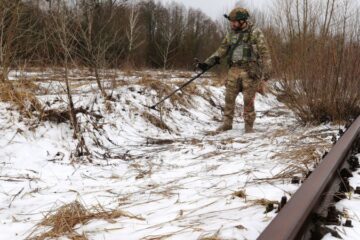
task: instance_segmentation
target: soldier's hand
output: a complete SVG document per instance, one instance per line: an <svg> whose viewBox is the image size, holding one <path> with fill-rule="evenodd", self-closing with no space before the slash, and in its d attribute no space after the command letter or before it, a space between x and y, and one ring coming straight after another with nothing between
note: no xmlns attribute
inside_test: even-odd
<svg viewBox="0 0 360 240"><path fill-rule="evenodd" d="M196 68L201 69L199 70L205 71L209 69L209 65L205 63L200 62L196 64Z"/></svg>
<svg viewBox="0 0 360 240"><path fill-rule="evenodd" d="M220 64L220 57L216 56L215 58L214 56L214 65Z"/></svg>

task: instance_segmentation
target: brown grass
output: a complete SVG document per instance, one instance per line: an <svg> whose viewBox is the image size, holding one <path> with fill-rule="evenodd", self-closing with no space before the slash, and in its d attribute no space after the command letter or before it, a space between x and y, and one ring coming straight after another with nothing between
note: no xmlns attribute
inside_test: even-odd
<svg viewBox="0 0 360 240"><path fill-rule="evenodd" d="M201 95L201 91L200 93L199 88L197 84L193 82L193 83L190 84L181 90L182 93L192 95ZM178 88L179 87L184 84L184 81L177 83Z"/></svg>
<svg viewBox="0 0 360 240"><path fill-rule="evenodd" d="M272 159L276 158L283 159L288 159L304 163L312 163L316 162L319 158L320 157L318 153L317 152L317 148L318 146L313 145L310 145L306 146L298 146L294 148L289 149L285 152L278 153L274 155L271 157Z"/></svg>
<svg viewBox="0 0 360 240"><path fill-rule="evenodd" d="M68 110L60 110L54 109L50 109L48 110L42 110L39 115L39 119L42 121L48 121L56 123L61 123L65 122L70 121L70 117L69 112ZM78 108L75 108L74 111L75 115L79 113L85 114L86 115L90 115L97 119L99 119L103 118L103 116L98 114L93 113L82 107Z"/></svg>
<svg viewBox="0 0 360 240"><path fill-rule="evenodd" d="M216 236L212 236L210 237L205 237L198 239L201 240L222 240L222 239Z"/></svg>
<svg viewBox="0 0 360 240"><path fill-rule="evenodd" d="M138 84L143 86L147 87L156 91L160 97L163 97L169 95L175 89L172 89L169 85L164 83L163 81L155 79L152 76L148 75L144 75L138 82ZM175 99L177 96L175 95L171 98Z"/></svg>
<svg viewBox="0 0 360 240"><path fill-rule="evenodd" d="M171 84L165 82L160 80L157 80L150 76L146 75L144 75L137 83L141 85L156 91L158 96L159 100L169 95L174 91L181 85L184 83L182 82L175 87L171 87ZM180 106L184 106L188 107L189 103L187 94L194 94L198 93L197 88L195 84L190 84L172 96L168 101L169 101L174 105Z"/></svg>
<svg viewBox="0 0 360 240"><path fill-rule="evenodd" d="M134 218L140 220L144 220L143 218L137 217L119 210L115 210L109 211L104 210L102 206L93 207L92 209L86 209L82 204L77 201L75 201L61 207L45 216L44 220L37 225L37 229L43 226L51 227L51 230L36 236L30 236L30 240L43 240L47 238L56 238L66 236L71 239L86 240L87 238L84 234L80 235L76 233L74 227L79 224L86 224L92 220L102 219L112 223L116 222L113 220L120 217L125 217Z"/></svg>
<svg viewBox="0 0 360 240"><path fill-rule="evenodd" d="M27 117L31 117L33 111L38 111L40 112L43 108L42 104L38 101L36 97L33 93L37 88L36 84L26 81L19 81L14 84L8 81L0 82L0 101L9 102L15 104L19 109L21 113Z"/></svg>
<svg viewBox="0 0 360 240"><path fill-rule="evenodd" d="M20 89L24 91L31 92L39 91L40 89L40 88L35 82L41 80L38 78L32 78L31 80L29 79L26 80L22 79L13 82L13 86L17 89Z"/></svg>
<svg viewBox="0 0 360 240"><path fill-rule="evenodd" d="M216 233L210 236L205 236L207 235L203 236L201 236L200 235L199 240L222 240L219 236L220 230L220 228Z"/></svg>
<svg viewBox="0 0 360 240"><path fill-rule="evenodd" d="M246 198L247 195L246 194L244 190L239 190L241 191L237 191L232 194L233 196L241 198Z"/></svg>
<svg viewBox="0 0 360 240"><path fill-rule="evenodd" d="M128 62L124 64L123 64L121 68L122 71L124 72L125 76L130 76L134 74L135 70L135 69L134 65Z"/></svg>
<svg viewBox="0 0 360 240"><path fill-rule="evenodd" d="M275 179L279 179L292 178L295 174L302 173L304 176L311 169L313 169L313 166L318 163L322 155L316 150L320 147L320 144L310 144L306 146L299 146L295 148L290 148L285 152L278 153L272 156L271 159L284 159L289 160L294 163L289 165L273 177ZM322 148L328 147L328 144L323 144Z"/></svg>
<svg viewBox="0 0 360 240"><path fill-rule="evenodd" d="M112 101L107 100L105 103L105 109L107 113L112 113L114 110L113 106L111 102Z"/></svg>
<svg viewBox="0 0 360 240"><path fill-rule="evenodd" d="M265 206L265 207L272 203L273 204L277 204L280 202L276 201L272 201L267 199L261 198L263 199L258 199L250 201L254 204L252 205L258 205Z"/></svg>
<svg viewBox="0 0 360 240"><path fill-rule="evenodd" d="M169 85L162 83L164 82L153 78L151 75L146 75L145 73L145 75L141 77L141 78L138 82L139 85L145 86L150 88L154 90L159 93L164 92L164 95L167 95L173 91L173 90Z"/></svg>
<svg viewBox="0 0 360 240"><path fill-rule="evenodd" d="M191 78L192 76L191 72L179 72L181 73L177 74L177 77L182 78Z"/></svg>
<svg viewBox="0 0 360 240"><path fill-rule="evenodd" d="M148 121L153 125L158 128L162 129L163 130L172 131L170 127L169 127L159 118L147 112L143 112L142 115L142 117Z"/></svg>

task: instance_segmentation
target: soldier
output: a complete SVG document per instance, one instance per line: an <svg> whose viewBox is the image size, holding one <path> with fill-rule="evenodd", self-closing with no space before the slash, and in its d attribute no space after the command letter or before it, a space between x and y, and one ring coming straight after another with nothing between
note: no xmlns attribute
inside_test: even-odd
<svg viewBox="0 0 360 240"><path fill-rule="evenodd" d="M247 10L243 8L236 8L228 15L224 15L230 22L231 26L231 30L223 40L218 50L202 63L198 63L197 67L204 71L214 64L219 63L220 58L227 56L229 69L226 85L225 106L223 124L215 132L219 132L231 130L234 116L235 100L240 91L243 93L244 103L244 111L245 133L253 132L253 126L256 116L254 106L255 96L262 80L268 80L271 72L271 60L269 50L263 34L261 30L253 25L249 20L249 14Z"/></svg>

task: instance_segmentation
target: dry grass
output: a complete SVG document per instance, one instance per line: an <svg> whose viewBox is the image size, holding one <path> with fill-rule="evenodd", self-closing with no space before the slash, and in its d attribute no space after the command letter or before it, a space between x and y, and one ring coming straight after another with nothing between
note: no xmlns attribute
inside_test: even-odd
<svg viewBox="0 0 360 240"><path fill-rule="evenodd" d="M282 179L291 178L295 175L300 173L304 175L310 170L318 163L321 158L321 153L316 149L323 148L328 148L328 143L321 146L318 144L308 144L308 145L292 148L290 148L285 152L278 153L272 156L271 159L285 159L290 161L289 165L273 177L273 179Z"/></svg>
<svg viewBox="0 0 360 240"><path fill-rule="evenodd" d="M42 121L48 121L56 123L61 123L70 121L70 117L69 112L68 110L60 110L54 109L51 109L47 110L42 110L39 114L38 118ZM93 117L97 119L99 119L103 118L103 116L89 111L86 109L81 107L74 109L74 111L75 115L79 113L87 115L91 115Z"/></svg>
<svg viewBox="0 0 360 240"><path fill-rule="evenodd" d="M317 146L312 144L307 145L309 146L302 146L300 147L298 146L294 148L288 149L288 151L279 153L276 154L271 157L272 159L277 158L294 160L295 161L308 164L316 162L319 158L320 156L318 152L317 151Z"/></svg>
<svg viewBox="0 0 360 240"><path fill-rule="evenodd" d="M244 190L239 190L241 191L237 191L232 194L232 195L236 197L243 198L245 199L247 195L246 194Z"/></svg>
<svg viewBox="0 0 360 240"><path fill-rule="evenodd" d="M40 89L40 88L35 82L41 80L38 78L32 78L31 80L29 79L25 80L21 79L17 81L14 81L13 84L14 88L19 89L21 89L23 91L32 92L39 91Z"/></svg>
<svg viewBox="0 0 360 240"><path fill-rule="evenodd" d="M201 240L222 240L222 239L216 236L211 236L209 237L205 237L198 239Z"/></svg>
<svg viewBox="0 0 360 240"><path fill-rule="evenodd" d="M143 112L142 115L143 118L145 119L153 125L158 128L163 129L161 130L166 130L171 132L172 131L170 127L169 127L159 118L147 112Z"/></svg>
<svg viewBox="0 0 360 240"><path fill-rule="evenodd" d="M198 86L196 83L192 83L190 84L181 90L181 91L183 94L194 95L202 95ZM184 81L177 83L178 88L179 87L184 84Z"/></svg>
<svg viewBox="0 0 360 240"><path fill-rule="evenodd" d="M113 113L114 109L113 105L112 105L111 101L108 101L108 99L105 103L105 109L107 113Z"/></svg>
<svg viewBox="0 0 360 240"><path fill-rule="evenodd" d="M181 73L177 74L177 77L182 78L191 78L192 76L191 72L179 72Z"/></svg>
<svg viewBox="0 0 360 240"><path fill-rule="evenodd" d="M222 240L219 236L220 230L220 228L218 231L210 236L205 236L207 235L203 236L201 236L200 235L199 240Z"/></svg>
<svg viewBox="0 0 360 240"><path fill-rule="evenodd" d="M168 234L164 235L160 235L152 236L147 236L147 237L140 239L143 240L164 240L168 239L172 236L174 235L172 234Z"/></svg>
<svg viewBox="0 0 360 240"><path fill-rule="evenodd" d="M306 131L301 133L291 134L286 129L279 129L270 134L270 138L273 144L277 144L280 138L284 149L284 150L273 154L270 158L273 161L277 161L280 165L284 164L287 166L270 178L254 179L259 182L268 181L287 180L300 175L306 176L309 171L313 170L322 159L323 152L328 151L332 147L332 143L328 139L333 135L333 131L329 129L324 129L320 130L316 129L310 131Z"/></svg>
<svg viewBox="0 0 360 240"><path fill-rule="evenodd" d="M121 68L121 69L124 73L125 76L132 76L134 74L135 70L135 68L133 64L129 63L125 63Z"/></svg>
<svg viewBox="0 0 360 240"><path fill-rule="evenodd" d="M37 225L35 231L42 226L52 227L49 231L36 236L30 236L29 239L34 240L44 240L48 238L58 238L64 236L71 238L69 239L86 240L87 238L84 234L80 235L75 231L74 227L79 224L86 224L90 221L100 219L105 220L111 223L115 223L114 219L121 217L125 217L134 218L140 220L145 220L119 210L115 210L109 211L104 210L102 206L93 207L92 209L86 209L82 204L77 201L75 201L61 207L45 216L44 220Z"/></svg>
<svg viewBox="0 0 360 240"><path fill-rule="evenodd" d="M138 84L149 88L154 90L159 93L164 92L164 95L167 95L173 91L173 89L169 86L161 81L153 78L151 75L146 74L141 77L141 78L138 82Z"/></svg>
<svg viewBox="0 0 360 240"><path fill-rule="evenodd" d="M250 202L252 202L252 205L260 205L265 207L269 205L270 204L279 204L279 202L277 201L273 201L266 199L262 198L262 199L251 200Z"/></svg>
<svg viewBox="0 0 360 240"><path fill-rule="evenodd" d="M37 111L40 112L43 108L42 104L38 101L36 97L33 93L35 89L37 89L36 85L30 82L26 81L20 81L14 84L10 82L6 81L1 83L0 84L0 101L9 102L15 104L19 108L21 113L28 117L32 116L33 111Z"/></svg>
<svg viewBox="0 0 360 240"><path fill-rule="evenodd" d="M160 99L161 99L166 96L167 96L172 93L175 89L172 88L169 84L165 84L163 81L157 80L153 78L150 76L144 75L138 82L138 84L146 87L156 91L159 98ZM180 101L180 98L178 94L174 94L169 100L174 104Z"/></svg>
<svg viewBox="0 0 360 240"><path fill-rule="evenodd" d="M169 95L184 83L185 82L178 83L176 87L171 87L171 84L167 83L163 81L154 79L153 77L148 75L144 75L138 82L139 85L145 86L145 87L156 91L157 93L158 98L161 99ZM190 105L189 99L187 95L199 95L198 87L194 84L190 84L184 88L173 95L169 100L173 105L189 107Z"/></svg>
<svg viewBox="0 0 360 240"><path fill-rule="evenodd" d="M288 135L289 133L288 129L275 129L271 134L271 136L270 136L272 140Z"/></svg>

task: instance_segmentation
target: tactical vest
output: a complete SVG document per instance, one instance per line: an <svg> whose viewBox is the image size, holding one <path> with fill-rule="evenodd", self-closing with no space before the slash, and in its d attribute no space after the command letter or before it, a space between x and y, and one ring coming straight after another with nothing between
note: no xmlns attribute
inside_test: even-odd
<svg viewBox="0 0 360 240"><path fill-rule="evenodd" d="M254 62L258 60L258 57L256 53L256 46L251 45L251 33L250 31L237 33L232 33L228 35L228 41L230 44L230 51L228 55L228 61L229 65L241 63Z"/></svg>

